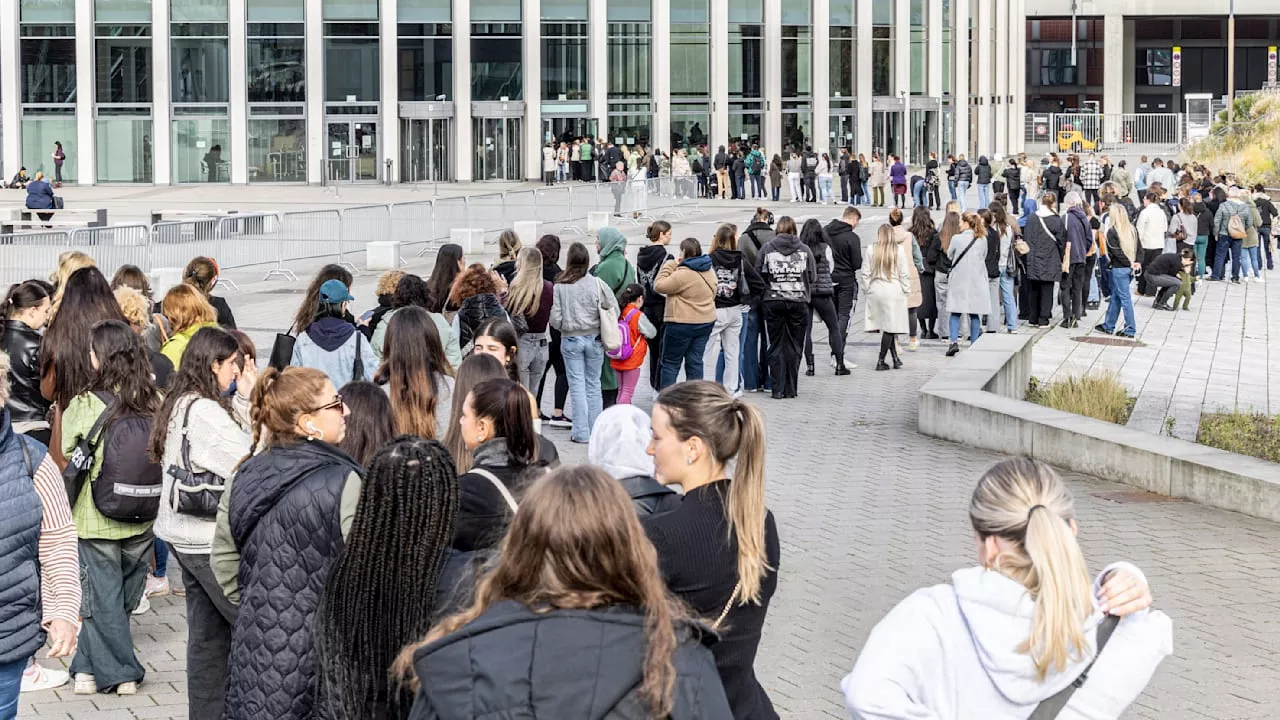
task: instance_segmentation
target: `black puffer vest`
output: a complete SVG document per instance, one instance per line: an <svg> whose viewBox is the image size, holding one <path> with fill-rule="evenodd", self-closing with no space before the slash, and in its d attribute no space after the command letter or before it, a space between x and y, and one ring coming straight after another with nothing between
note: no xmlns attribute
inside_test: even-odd
<svg viewBox="0 0 1280 720"><path fill-rule="evenodd" d="M36 440L12 432L8 410L0 410L0 663L10 663L30 657L44 644L45 634L41 627L41 605L38 562L38 543L43 513L43 505L36 491L23 454L23 443L33 472L46 455L46 448Z"/></svg>
<svg viewBox="0 0 1280 720"><path fill-rule="evenodd" d="M232 537L240 553L239 580L241 588L240 611L233 631L224 717L230 720L307 720L332 717L331 710L317 700L318 676L313 637L315 614L332 566L344 547L340 526L340 496L348 475L362 471L356 462L334 446L316 441L269 450L246 461L236 474L230 497L229 520Z"/></svg>

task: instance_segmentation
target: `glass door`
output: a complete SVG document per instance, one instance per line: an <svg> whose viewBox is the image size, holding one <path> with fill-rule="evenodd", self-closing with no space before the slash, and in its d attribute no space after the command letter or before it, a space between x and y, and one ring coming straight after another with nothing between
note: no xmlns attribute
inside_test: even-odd
<svg viewBox="0 0 1280 720"><path fill-rule="evenodd" d="M353 122L351 134L356 150L354 157L354 166L353 173L355 181L368 182L376 182L379 176L378 161L377 122Z"/></svg>
<svg viewBox="0 0 1280 720"><path fill-rule="evenodd" d="M401 156L401 182L419 182L448 181L452 179L451 158L450 152L451 142L451 120L446 118L434 119L404 119L402 132L404 139Z"/></svg>
<svg viewBox="0 0 1280 720"><path fill-rule="evenodd" d="M575 140L585 138L595 138L597 134L598 123L596 119L590 118L566 117L552 117L543 119L543 142L549 142L571 144Z"/></svg>
<svg viewBox="0 0 1280 720"><path fill-rule="evenodd" d="M856 115L831 115L829 121L830 125L829 134L832 155L833 159L837 157L840 148L846 148L856 157L857 149L855 140L856 124Z"/></svg>
<svg viewBox="0 0 1280 720"><path fill-rule="evenodd" d="M473 123L476 144L475 167L475 177L479 180L523 180L521 156L522 141L521 136L523 123L520 118L474 118Z"/></svg>
<svg viewBox="0 0 1280 720"><path fill-rule="evenodd" d="M326 157L326 177L328 182L369 182L378 180L378 158L377 123L370 121L355 121L344 120L327 122L327 135L328 149Z"/></svg>
<svg viewBox="0 0 1280 720"><path fill-rule="evenodd" d="M901 139L901 131L902 111L873 111L873 152L877 152L884 158L891 154L902 154Z"/></svg>
<svg viewBox="0 0 1280 720"><path fill-rule="evenodd" d="M350 182L352 178L352 166L349 154L351 146L349 121L327 123L327 135L328 149L325 162L327 181L331 183L336 182Z"/></svg>

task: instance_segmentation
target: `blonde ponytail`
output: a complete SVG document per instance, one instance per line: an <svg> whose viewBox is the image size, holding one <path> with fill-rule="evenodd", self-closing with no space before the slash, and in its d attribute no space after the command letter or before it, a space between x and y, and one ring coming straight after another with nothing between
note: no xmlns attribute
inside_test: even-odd
<svg viewBox="0 0 1280 720"><path fill-rule="evenodd" d="M1056 472L1047 465L1027 458L1015 458L998 463L984 475L974 492L970 507L970 520L980 538L997 537L1004 539L1009 547L994 558L989 558L989 567L1025 585L1035 604L1031 635L1017 649L1031 656L1041 680L1051 671L1063 671L1068 662L1082 657L1088 647L1083 625L1094 608L1088 569L1070 523L1074 520L1073 499Z"/></svg>

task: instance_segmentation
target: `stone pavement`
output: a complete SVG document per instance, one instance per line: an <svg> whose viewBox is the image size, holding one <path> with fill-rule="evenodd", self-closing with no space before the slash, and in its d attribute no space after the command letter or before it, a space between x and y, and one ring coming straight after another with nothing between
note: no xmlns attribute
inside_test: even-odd
<svg viewBox="0 0 1280 720"><path fill-rule="evenodd" d="M879 339L856 328L849 342L849 359L859 365L850 377L836 378L829 367L821 329L816 330L818 376L801 379L799 400L784 402L753 393L745 397L763 410L768 426L768 502L778 521L782 545L779 589L772 603L756 668L782 718L847 718L838 687L871 627L896 603L919 586L945 582L953 570L975 563L976 551L966 513L968 497L979 475L1001 456L921 436L916 431L916 392L946 361L942 342L925 342L918 353L903 353L904 370L884 373L872 372ZM1227 512L1135 492L1126 487L1072 475L1067 480L1077 499L1083 547L1094 570L1118 558L1132 561L1147 572L1158 606L1175 620L1175 651L1126 717L1167 720L1270 718L1280 715L1280 569L1278 525ZM152 611L134 620L135 643L149 672L136 697L74 696L66 689L22 696L19 717L26 719L118 720L186 717L185 628L181 599L157 598ZM229 296L233 309L266 353L271 336L291 316L304 284L255 283L256 275L243 274L242 293ZM677 234L709 238L713 223L729 218L745 226L747 204L711 207L701 224L677 224ZM547 429L568 463L583 460L583 447L569 443L567 430ZM371 302L375 274L363 273L353 289L360 307ZM818 212L817 207L780 204L774 212ZM636 403L649 408L654 395L645 388ZM869 240L878 222L869 222L862 236Z"/></svg>
<svg viewBox="0 0 1280 720"><path fill-rule="evenodd" d="M1165 433L1194 442L1201 414L1222 411L1254 411L1280 415L1280 291L1273 284L1216 282L1201 282L1191 302L1191 311L1166 312L1152 310L1152 298L1134 298L1140 346L1110 347L1081 342L1080 338L1100 336L1092 328L1107 310L1106 302L1074 331L1055 327L1039 339L1033 353L1033 375L1045 383L1096 372L1114 372L1137 399L1128 427L1154 433Z"/></svg>

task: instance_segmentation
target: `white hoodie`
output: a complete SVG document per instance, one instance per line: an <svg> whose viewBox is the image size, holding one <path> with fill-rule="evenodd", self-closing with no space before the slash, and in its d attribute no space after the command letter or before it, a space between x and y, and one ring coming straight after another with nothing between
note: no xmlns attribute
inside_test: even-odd
<svg viewBox="0 0 1280 720"><path fill-rule="evenodd" d="M1071 684L1084 670L1095 653L1096 627L1103 615L1095 613L1085 624L1089 653L1069 662L1064 672L1050 672L1043 682L1037 680L1032 657L1015 649L1030 636L1035 603L1022 585L997 572L975 567L954 572L951 583L918 590L899 603L872 631L852 671L840 684L854 720L1025 720L1039 703ZM1122 618L1087 679L1058 716L1059 720L1099 720L1116 718L1140 695L1160 662L1173 651L1171 619L1159 611L1147 610ZM1141 576L1136 567L1119 562L1105 569L1094 584L1095 594L1107 572L1119 568Z"/></svg>

